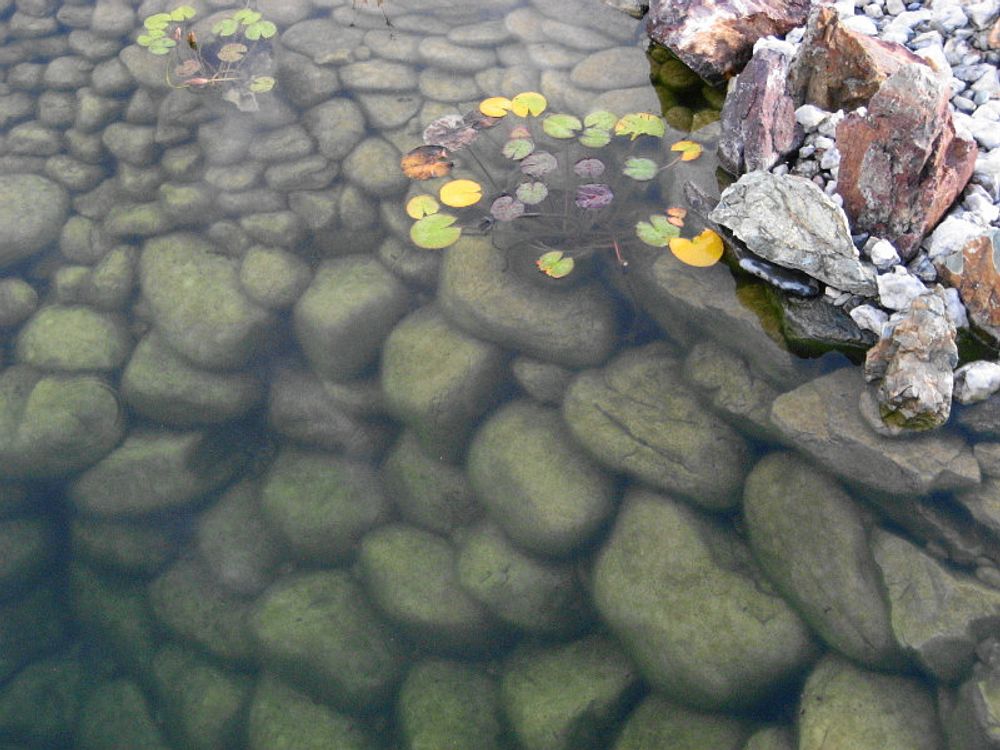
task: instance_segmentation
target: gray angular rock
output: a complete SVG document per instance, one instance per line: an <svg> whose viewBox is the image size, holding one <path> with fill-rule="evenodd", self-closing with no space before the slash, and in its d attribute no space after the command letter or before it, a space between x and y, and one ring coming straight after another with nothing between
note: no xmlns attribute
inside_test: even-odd
<svg viewBox="0 0 1000 750"><path fill-rule="evenodd" d="M795 101L787 92L786 81L790 58L778 50L763 47L753 57L729 87L721 113L722 132L718 147L720 164L731 173L737 175L758 170L768 170L785 156L801 145L804 134L795 117Z"/></svg>
<svg viewBox="0 0 1000 750"><path fill-rule="evenodd" d="M583 372L569 385L563 403L563 416L573 437L595 458L613 470L623 472L659 489L682 494L697 504L712 510L732 508L739 502L739 492L748 460L748 447L736 431L700 406L696 397L683 382L680 363L657 345L624 352L602 369Z"/></svg>
<svg viewBox="0 0 1000 750"><path fill-rule="evenodd" d="M382 389L388 411L415 432L428 453L452 461L457 459L476 420L492 406L505 379L504 357L499 347L472 337L452 325L436 307L424 307L404 318L389 334L382 349L380 373Z"/></svg>
<svg viewBox="0 0 1000 750"><path fill-rule="evenodd" d="M777 175L762 171L747 173L723 192L718 204L709 216L714 221L728 228L745 243L751 251L778 265L799 270L834 287L866 296L873 296L877 290L874 270L861 264L858 251L852 242L850 227L842 209L812 181L795 175Z"/></svg>
<svg viewBox="0 0 1000 750"><path fill-rule="evenodd" d="M928 673L941 680L950 681L960 678L972 665L978 640L987 632L994 632L1000 624L1000 592L967 575L951 571L908 541L881 530L872 537L872 551L881 571L891 606L891 621L896 638Z"/></svg>
<svg viewBox="0 0 1000 750"><path fill-rule="evenodd" d="M59 236L69 209L69 196L61 186L51 180L32 174L7 174L0 178L0 226L4 227L3 235L0 239L0 269L30 256L56 240Z"/></svg>
<svg viewBox="0 0 1000 750"><path fill-rule="evenodd" d="M493 519L517 546L528 552L547 557L566 556L589 542L613 512L613 486L611 477L593 463L574 441L557 410L525 400L508 403L492 415L474 436L468 454L468 476L477 496Z"/></svg>
<svg viewBox="0 0 1000 750"><path fill-rule="evenodd" d="M807 626L783 599L764 588L746 547L737 537L681 502L638 488L627 495L611 534L598 555L593 573L593 600L600 615L625 648L648 683L665 696L706 710L752 705L781 686L812 661L817 651Z"/></svg>
<svg viewBox="0 0 1000 750"><path fill-rule="evenodd" d="M495 645L502 632L499 622L481 603L464 591L460 585L455 563L457 552L448 540L435 534L402 524L387 524L367 534L361 542L358 567L367 592L380 611L406 635L432 653L459 655L480 653Z"/></svg>
<svg viewBox="0 0 1000 750"><path fill-rule="evenodd" d="M959 362L955 328L947 313L947 306L942 287L937 286L935 290L917 297L894 325L889 336L882 338L866 355L864 370L866 381L877 383L876 398L881 419L892 427L920 430L933 429L945 423L950 416L954 381L952 372Z"/></svg>
<svg viewBox="0 0 1000 750"><path fill-rule="evenodd" d="M401 675L403 665L402 650L395 635L373 610L362 591L346 570L312 572L282 579L267 589L258 600L250 621L251 629L258 646L260 660L264 667L320 699L344 710L355 712L378 708L389 698Z"/></svg>
<svg viewBox="0 0 1000 750"><path fill-rule="evenodd" d="M786 442L813 458L817 463L849 483L890 495L923 495L934 491L961 489L977 486L982 478L970 446L960 436L928 434L905 440L894 440L876 433L861 414L858 404L859 394L864 386L862 374L853 367L846 367L815 379L777 398L772 406L771 419Z"/></svg>
<svg viewBox="0 0 1000 750"><path fill-rule="evenodd" d="M850 658L878 670L903 667L902 653L894 637L890 623L889 605L868 541L870 520L836 482L792 454L771 454L757 464L746 479L743 509L751 550L767 576L825 642Z"/></svg>

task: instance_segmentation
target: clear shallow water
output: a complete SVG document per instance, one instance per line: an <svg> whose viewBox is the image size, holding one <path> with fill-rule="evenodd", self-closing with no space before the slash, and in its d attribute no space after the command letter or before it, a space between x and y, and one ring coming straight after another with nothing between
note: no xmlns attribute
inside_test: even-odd
<svg viewBox="0 0 1000 750"><path fill-rule="evenodd" d="M134 46L118 55L146 16L174 6L48 3L6 5L3 183L25 195L38 184L9 175L37 174L64 187L67 205L48 204L59 231L1 271L35 290L20 319L2 330L4 455L0 532L10 553L0 572L0 735L9 747L440 747L451 736L457 747L659 747L640 737L644 714L693 723L702 747L741 747L758 720L791 726L805 669L819 656L812 635L770 595L787 630L760 634L791 658L766 653L729 695L663 679L656 662L655 619L699 621L698 587L663 610L639 611L629 597L654 598L665 588L663 569L718 582L739 608L765 606L731 570L746 570L740 500L743 476L775 443L754 405L844 362L835 356L804 363L780 352L745 307L726 268L679 270L629 236L630 224L682 199L680 176L715 188L710 130L702 159L666 170L646 191L615 177L615 212L571 239L597 245L573 276L557 283L536 272L533 256L557 240L468 233L446 254L412 248L403 205L415 188L398 174L399 155L419 144L424 125L442 114L466 112L485 96L541 90L553 112L641 111L695 99L653 90L638 24L596 2L516 3L385 2L384 11L329 1L258 3L280 31L272 52L277 89L257 96L259 112L241 113L209 92L170 90L154 57ZM688 651L697 665L745 640L743 632L702 638L694 627ZM486 132L475 147L498 178L512 179L500 129ZM636 154L666 160L665 145L617 143L599 152L610 165ZM654 530L645 562L613 539L632 523ZM664 693L722 712L706 724L656 697ZM746 390L728 376L742 372L744 357L766 374ZM644 484L687 499L676 504L640 494ZM633 451L606 422L621 425L641 446ZM476 169L457 154L459 177Z"/></svg>

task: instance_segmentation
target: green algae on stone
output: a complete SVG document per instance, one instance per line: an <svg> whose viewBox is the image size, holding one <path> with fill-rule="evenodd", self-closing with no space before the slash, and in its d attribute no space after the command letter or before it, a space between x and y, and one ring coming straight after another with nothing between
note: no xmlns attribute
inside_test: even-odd
<svg viewBox="0 0 1000 750"><path fill-rule="evenodd" d="M68 634L68 618L54 591L41 585L18 597L0 602L0 684L4 684L24 666L63 646Z"/></svg>
<svg viewBox="0 0 1000 750"><path fill-rule="evenodd" d="M629 716L614 746L614 750L653 750L658 747L673 750L740 750L750 731L750 722L722 714L701 712L670 701L654 693L643 700Z"/></svg>
<svg viewBox="0 0 1000 750"><path fill-rule="evenodd" d="M0 689L0 735L21 737L37 747L63 747L69 742L77 722L87 675L87 668L78 651L74 650L30 663Z"/></svg>
<svg viewBox="0 0 1000 750"><path fill-rule="evenodd" d="M52 562L56 554L54 529L49 522L41 518L24 518L0 521L0 547L4 552L0 559L0 597L5 598L15 591L22 590L33 584Z"/></svg>
<svg viewBox="0 0 1000 750"><path fill-rule="evenodd" d="M47 305L39 309L22 327L16 342L16 358L18 362L43 369L65 372L94 371L107 371L117 369L128 355L131 343L123 320L84 306Z"/></svg>
<svg viewBox="0 0 1000 750"><path fill-rule="evenodd" d="M74 555L98 567L144 578L151 576L161 570L177 552L179 542L169 528L157 523L141 523L129 521L119 521L76 515L70 523L70 539Z"/></svg>
<svg viewBox="0 0 1000 750"><path fill-rule="evenodd" d="M89 694L82 708L76 738L78 750L120 750L124 748L141 748L145 750L170 750L154 718L153 711L139 685L130 679L120 678L100 684Z"/></svg>
<svg viewBox="0 0 1000 750"><path fill-rule="evenodd" d="M336 707L352 712L377 710L390 698L403 669L403 655L397 637L369 605L364 593L347 571L338 570L312 572L282 579L267 589L257 601L251 624L263 667Z"/></svg>

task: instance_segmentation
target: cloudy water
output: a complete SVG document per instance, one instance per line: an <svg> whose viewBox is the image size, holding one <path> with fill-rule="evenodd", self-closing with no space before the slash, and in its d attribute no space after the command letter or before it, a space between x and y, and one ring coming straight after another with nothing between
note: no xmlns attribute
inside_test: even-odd
<svg viewBox="0 0 1000 750"><path fill-rule="evenodd" d="M965 409L956 428L902 441L875 435L857 409L862 375L842 353L804 359L781 343L801 311L717 260L723 245L685 196L685 182L717 197L718 93L661 50L648 54L640 22L595 0L368 0L285 0L168 2L0 0L0 749L513 750L813 748L857 713L911 748L944 748L941 724L959 724L981 683L969 669L999 607L996 487L980 473L1000 469L994 412Z"/></svg>

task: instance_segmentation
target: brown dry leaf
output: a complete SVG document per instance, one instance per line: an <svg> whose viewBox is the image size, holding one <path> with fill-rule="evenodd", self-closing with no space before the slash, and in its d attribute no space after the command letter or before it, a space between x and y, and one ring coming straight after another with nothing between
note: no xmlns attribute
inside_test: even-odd
<svg viewBox="0 0 1000 750"><path fill-rule="evenodd" d="M408 178L418 180L426 180L434 178L447 176L451 171L453 164L448 158L448 151L443 147L436 145L424 145L413 149L402 157L400 164L402 171Z"/></svg>

